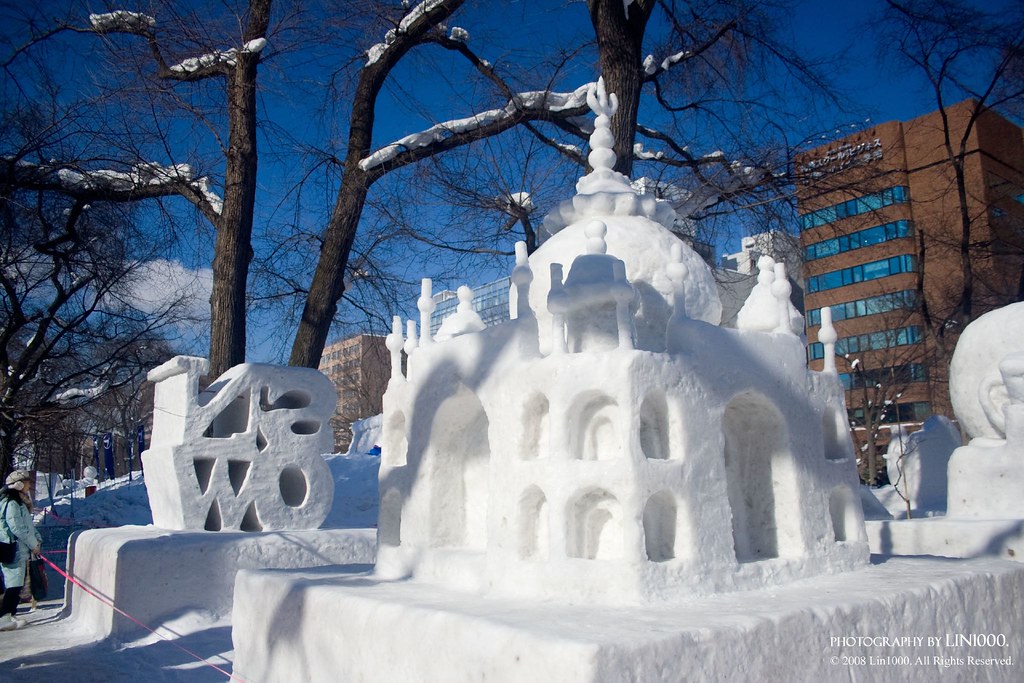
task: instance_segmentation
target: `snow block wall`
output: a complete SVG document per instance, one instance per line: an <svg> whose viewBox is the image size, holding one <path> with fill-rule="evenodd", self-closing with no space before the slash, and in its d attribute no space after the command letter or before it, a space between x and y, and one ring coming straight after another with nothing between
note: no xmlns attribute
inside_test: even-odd
<svg viewBox="0 0 1024 683"><path fill-rule="evenodd" d="M201 358L179 356L150 372L148 378L155 383L154 420L151 448L142 454L154 525L166 529L268 531L318 528L331 508L334 490L330 471L321 454L330 451L333 444L329 421L338 399L331 381L314 369L252 364L234 366L203 391L198 390L200 377L208 371L208 362Z"/></svg>
<svg viewBox="0 0 1024 683"><path fill-rule="evenodd" d="M588 99L598 116L591 142L592 173L579 181L576 196L559 209L560 231L528 258L521 244L512 278L513 321L483 329L468 324L439 341L431 338L427 326L405 338L398 318L388 339L394 372L384 399L377 573L381 578L411 577L464 590L603 603L650 601L676 596L752 588L863 566L869 558L842 389L833 368L820 373L807 370L804 344L795 332L784 268L767 262L769 295L759 292L758 326L734 330L717 327L721 309L708 266L668 231L663 202L636 194L625 177L615 172L608 122L615 104L599 87ZM431 283L424 280L420 321L429 320ZM402 374L399 351L409 352L407 376Z"/></svg>

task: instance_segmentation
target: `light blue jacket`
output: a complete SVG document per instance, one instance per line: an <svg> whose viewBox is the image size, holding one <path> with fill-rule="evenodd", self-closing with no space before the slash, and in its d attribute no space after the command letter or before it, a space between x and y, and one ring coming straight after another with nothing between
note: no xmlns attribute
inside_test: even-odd
<svg viewBox="0 0 1024 683"><path fill-rule="evenodd" d="M12 500L6 495L8 491L4 490L0 498L0 540L8 542L17 541L16 553L13 562L1 564L4 583L8 589L25 585L26 564L32 550L37 550L42 540L34 525L31 514L26 506Z"/></svg>

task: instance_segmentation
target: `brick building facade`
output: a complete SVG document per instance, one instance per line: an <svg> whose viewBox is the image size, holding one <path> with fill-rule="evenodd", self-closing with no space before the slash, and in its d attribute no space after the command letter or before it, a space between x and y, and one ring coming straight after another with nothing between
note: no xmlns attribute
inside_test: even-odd
<svg viewBox="0 0 1024 683"><path fill-rule="evenodd" d="M325 346L318 369L333 382L338 393L338 401L332 424L335 432L335 452L346 452L352 438L351 423L355 420L382 413L382 399L390 374L390 356L383 337L363 334L350 337Z"/></svg>
<svg viewBox="0 0 1024 683"><path fill-rule="evenodd" d="M805 297L810 366L821 370L823 347L817 341L822 306L831 306L838 336L836 365L847 388L847 403L854 423L917 423L934 413L951 416L947 382L947 363L962 325L989 310L1020 299L1024 283L1024 139L1021 128L992 111L978 113L976 102L967 100L946 109L906 121L887 122L800 155L795 162L801 178L797 194L804 262ZM953 159L962 159L962 192ZM964 261L970 264L970 275L965 278Z"/></svg>

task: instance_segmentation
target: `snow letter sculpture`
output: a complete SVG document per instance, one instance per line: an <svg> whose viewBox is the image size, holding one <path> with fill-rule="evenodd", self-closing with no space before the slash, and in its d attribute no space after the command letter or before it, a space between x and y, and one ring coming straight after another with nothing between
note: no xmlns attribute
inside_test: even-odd
<svg viewBox="0 0 1024 683"><path fill-rule="evenodd" d="M150 372L147 379L155 383L153 438L151 448L143 453L147 489L155 526L168 529L267 531L318 528L330 510L334 491L330 471L320 454L330 451L333 442L329 421L336 403L336 393L330 381L315 369L248 364L234 366L201 393L198 379L210 368L206 359L180 355Z"/></svg>
<svg viewBox="0 0 1024 683"><path fill-rule="evenodd" d="M765 261L764 286L746 307L752 319L768 322L757 329L720 328L721 306L709 266L669 230L675 215L667 202L636 193L625 176L615 171L609 122L617 103L600 82L587 97L597 116L589 158L593 171L579 180L576 194L544 222L552 236L527 258L524 245L517 246L509 321L483 328L465 303L466 318L431 341L427 329L403 343L401 321L394 321L387 345L392 352L392 378L384 397L377 576L384 580L404 576L461 590L600 604L660 601L680 596L759 587L863 566L869 559L842 388L834 369L811 373L789 302L790 286L783 269ZM419 310L430 309L430 282L425 280ZM403 346L409 355L405 375L398 355Z"/></svg>
<svg viewBox="0 0 1024 683"><path fill-rule="evenodd" d="M1024 498L1020 495L1024 485L1024 303L1015 303L985 314L966 327L959 340L950 365L950 393L955 413L972 440L954 452L949 464L947 513L949 517L984 519L1024 519Z"/></svg>

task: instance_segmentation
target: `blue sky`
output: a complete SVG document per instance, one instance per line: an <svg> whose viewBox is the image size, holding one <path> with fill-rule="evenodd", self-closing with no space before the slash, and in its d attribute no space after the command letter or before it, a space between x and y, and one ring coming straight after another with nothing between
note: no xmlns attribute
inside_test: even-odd
<svg viewBox="0 0 1024 683"><path fill-rule="evenodd" d="M877 35L869 19L884 5L880 0L805 1L796 3L792 21L781 30L799 53L818 58L834 57L846 49L845 57L828 70L842 93L842 108L821 108L805 121L806 131L786 131L791 141L803 134L851 124L860 127L887 120L912 118L935 109L927 93L907 73L896 73L879 63ZM463 25L471 30L471 44L528 88L543 88L546 69L531 72L516 68L517 63L552 55L562 46L575 45L593 35L582 0L506 0L502 3L479 0L467 3L450 25ZM459 93L464 81L454 59L437 68L438 50L429 48L426 59L408 61L386 85L375 135L375 145L380 145L441 120L468 115L474 112L478 92ZM271 41L268 63L260 70L266 116L301 141L319 145L333 132L339 138L334 150L342 152L347 113L322 111L323 85L319 79L340 65L326 58L315 65L319 70L303 71L302 52L274 56L278 45ZM280 139L261 147L261 176L257 224L285 230L293 223L315 234L321 227L334 198L331 187L311 185L301 207L294 209L284 198L300 171L287 143ZM287 353L292 332L254 316L250 339L255 360L274 360ZM182 245L179 257L191 268L209 266L212 231L200 221L190 244ZM591 58L575 59L552 87L569 90L596 77ZM407 279L412 280L441 257L424 251L408 256ZM65 80L88 87L94 64L86 60L73 60L65 66L69 73L83 69L84 75ZM693 142L698 155L717 149L720 143L697 128ZM361 35L338 37L338 54L380 37ZM157 149L154 160L193 163L185 146L177 158L163 158ZM717 247L719 253L738 249L738 235ZM787 104L802 115L808 104L796 96ZM92 38L78 35L70 39L79 45L96 47ZM568 197L576 177L566 177L560 186ZM436 286L454 289L461 281L440 279ZM480 284L487 279L480 273L466 276L469 284ZM209 164L223 163L218 150L209 150ZM548 197L541 210L549 210L562 195ZM257 253L273 245L272 238L256 244ZM490 273L494 276L506 274L500 265ZM417 99L423 103L423 110L408 104ZM206 135L202 126L195 126L194 135ZM1007 3L991 0L985 4L990 7ZM174 212L187 213L190 207L180 206ZM416 288L410 288L409 300L414 300ZM414 87L418 98L407 96ZM487 102L495 102L492 91Z"/></svg>
<svg viewBox="0 0 1024 683"><path fill-rule="evenodd" d="M877 34L871 20L885 4L879 0L810 0L796 3L791 24L782 27L782 37L789 35L793 48L809 58L838 60L827 70L840 94L840 107L821 107L807 123L807 131L793 132L791 140L809 131L842 131L843 136L854 129L894 119L909 119L934 110L934 100L912 72L900 72L880 61ZM504 46L513 45L506 57L513 64L517 55L549 54L560 45L575 44L575 37L592 35L583 2L521 2L503 6L501 21L495 22L486 3L468 5L451 24L470 27L473 47L488 46L486 30L501 32ZM462 102L439 86L435 97L426 97L427 112L409 107L404 87L421 79L458 78L444 68L432 73L431 68L412 65L397 73L385 89L375 135L375 145L380 145L444 119L464 116L472 112L471 94ZM585 64L576 63L554 87L568 90L594 77ZM739 234L717 245L718 253L738 250ZM461 281L437 279L435 287L455 289ZM795 98L791 105L798 111L806 105ZM490 272L494 278L505 274L499 267ZM485 279L467 281L469 285L481 284ZM493 51L483 53L493 59Z"/></svg>

